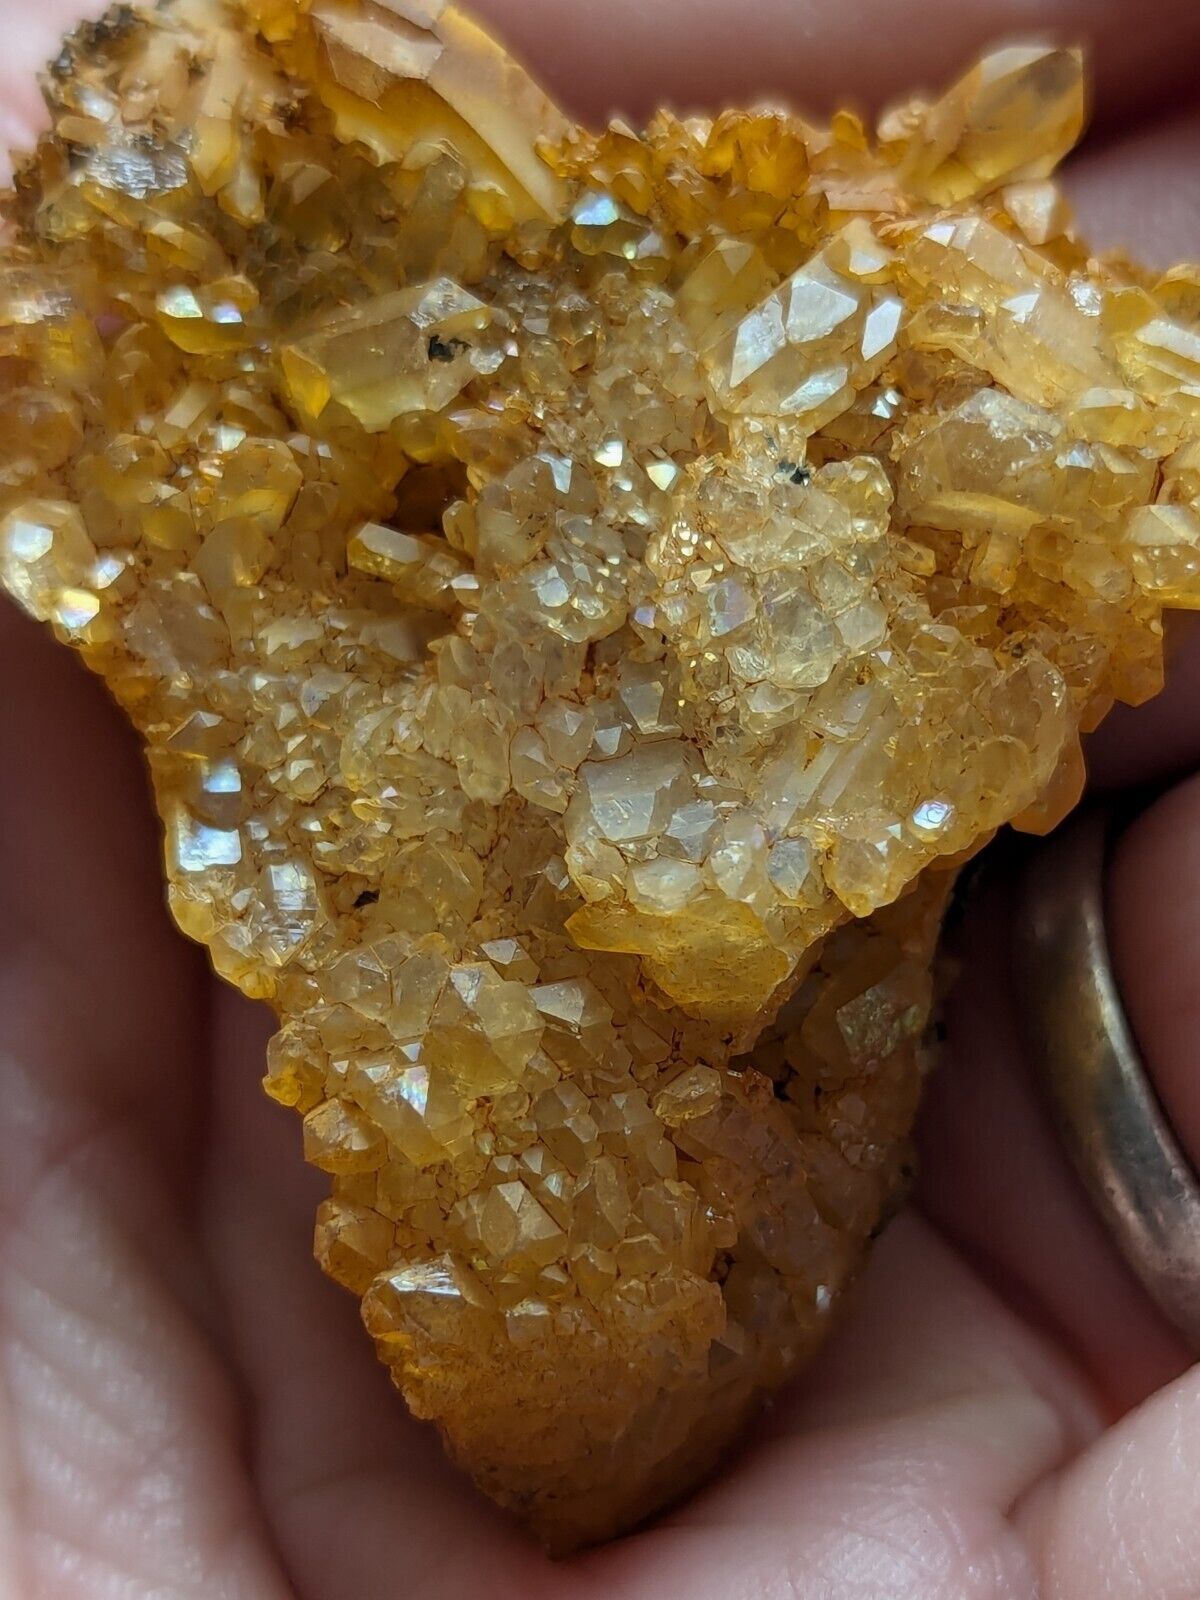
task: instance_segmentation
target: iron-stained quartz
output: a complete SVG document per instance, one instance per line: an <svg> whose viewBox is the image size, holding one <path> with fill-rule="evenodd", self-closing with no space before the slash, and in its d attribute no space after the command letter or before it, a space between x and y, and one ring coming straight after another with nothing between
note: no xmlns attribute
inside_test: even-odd
<svg viewBox="0 0 1200 1600"><path fill-rule="evenodd" d="M305 1155L331 1177L315 1235L320 1263L362 1300L364 1321L414 1412L439 1423L456 1458L558 1550L624 1529L696 1481L759 1397L805 1362L903 1182L931 1002L931 949L955 868L1005 822L1044 830L1080 793L1080 734L1162 682L1162 607L1200 603L1200 275L1090 259L1049 176L1083 125L1081 63L1067 50L1005 49L937 101L893 110L873 134L848 112L823 129L772 111L579 130L460 10L439 0L174 0L145 15L122 9L71 38L45 80L53 128L18 167L0 273L0 578L102 676L144 736L164 831L171 908L225 977L278 1012L265 1087L302 1117Z"/></svg>

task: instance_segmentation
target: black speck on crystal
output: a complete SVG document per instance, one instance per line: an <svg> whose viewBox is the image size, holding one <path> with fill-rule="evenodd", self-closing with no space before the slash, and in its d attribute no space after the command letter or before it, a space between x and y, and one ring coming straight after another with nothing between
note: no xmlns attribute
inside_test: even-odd
<svg viewBox="0 0 1200 1600"><path fill-rule="evenodd" d="M448 363L454 360L469 347L466 342L458 338L453 338L444 341L436 335L429 339L428 352L430 360Z"/></svg>

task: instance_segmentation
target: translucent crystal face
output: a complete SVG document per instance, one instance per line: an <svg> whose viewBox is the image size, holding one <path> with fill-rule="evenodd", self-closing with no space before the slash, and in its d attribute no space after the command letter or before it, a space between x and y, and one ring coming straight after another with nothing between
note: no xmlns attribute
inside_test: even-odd
<svg viewBox="0 0 1200 1600"><path fill-rule="evenodd" d="M1047 178L1083 118L1079 62L1067 51L1003 50L938 102L891 113L874 142L848 113L824 131L769 113L581 133L460 13L436 0L256 0L243 9L182 0L141 21L123 10L67 45L47 80L55 128L20 172L0 278L0 578L103 675L147 740L175 917L229 979L279 1012L266 1088L303 1114L305 1155L334 1180L316 1227L319 1260L362 1299L365 1322L415 1412L435 1419L482 1485L562 1547L624 1527L696 1479L754 1400L803 1361L902 1182L930 1000L930 952L954 867L1005 821L1048 827L1079 793L1079 732L1161 681L1161 609L1200 595L1200 280L1089 263Z"/></svg>

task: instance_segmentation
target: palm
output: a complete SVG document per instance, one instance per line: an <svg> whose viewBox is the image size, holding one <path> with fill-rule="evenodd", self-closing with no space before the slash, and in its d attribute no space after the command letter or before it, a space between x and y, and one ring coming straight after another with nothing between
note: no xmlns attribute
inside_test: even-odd
<svg viewBox="0 0 1200 1600"><path fill-rule="evenodd" d="M926 1119L924 1219L906 1218L883 1240L852 1316L817 1372L777 1404L719 1481L649 1531L566 1565L552 1566L444 1464L435 1438L406 1418L358 1325L354 1305L315 1272L308 1244L320 1180L301 1166L294 1122L265 1103L257 1086L269 1019L216 984L165 922L151 819L134 747L94 682L7 610L0 617L0 664L11 687L0 708L6 945L0 1011L0 1374L0 1595L17 1600L168 1596L268 1600L380 1600L432 1591L447 1600L488 1592L503 1600L845 1597L1185 1596L1200 1582L1189 1549L1200 1425L1183 1426L1200 1403L1200 1381L1122 1272L1075 1190L1025 1083L999 970L1004 908L995 891L963 936L968 975L949 1016L948 1060ZM1189 123L1179 120L1115 143L1080 166L1078 192L1111 231L1136 214L1148 184L1177 198L1156 255L1196 253L1200 182L1189 154ZM1142 775L1193 755L1187 682L1124 732L1121 776ZM1010 28L1022 8L996 0L987 20L938 31L927 6L905 39L926 44L923 73L939 77L985 34ZM660 93L720 92L711 51L664 63ZM1136 54L1101 58L1112 107L1151 97ZM520 20L546 54L567 38L577 13L531 6ZM844 22L796 16L833 58L850 47ZM1155 1004L1190 977L1177 948L1142 996ZM1169 0L1148 4L1136 48L1172 36ZM1104 1433L1105 1421L1161 1388L1151 1401ZM864 66L865 92L899 86ZM26 53L49 53L52 17ZM779 5L758 0L764 40ZM1136 847L1154 870L1154 829ZM1160 74L1187 51L1157 50ZM22 83L22 45L9 64Z"/></svg>

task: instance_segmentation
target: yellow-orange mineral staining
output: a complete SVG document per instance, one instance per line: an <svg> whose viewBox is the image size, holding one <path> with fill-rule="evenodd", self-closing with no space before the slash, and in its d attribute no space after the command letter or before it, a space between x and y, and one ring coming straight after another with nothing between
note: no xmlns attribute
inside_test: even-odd
<svg viewBox="0 0 1200 1600"><path fill-rule="evenodd" d="M824 129L769 111L587 133L569 124L486 36L445 0L177 0L146 16L122 8L72 38L45 78L54 129L19 167L0 273L0 571L10 592L99 671L144 736L164 826L171 909L226 977L279 1012L265 1085L302 1116L306 1156L333 1178L315 1236L320 1263L362 1299L365 1323L415 1414L434 1419L479 1483L560 1549L626 1527L697 1479L758 1397L810 1355L873 1230L901 1191L930 1003L930 950L954 867L1002 823L1047 828L1078 795L1081 730L1161 684L1161 607L1200 602L1200 272L1145 273L1089 259L1048 176L1083 123L1081 64L1071 51L1009 48L983 62L942 100L889 113L874 137L848 112Z"/></svg>

